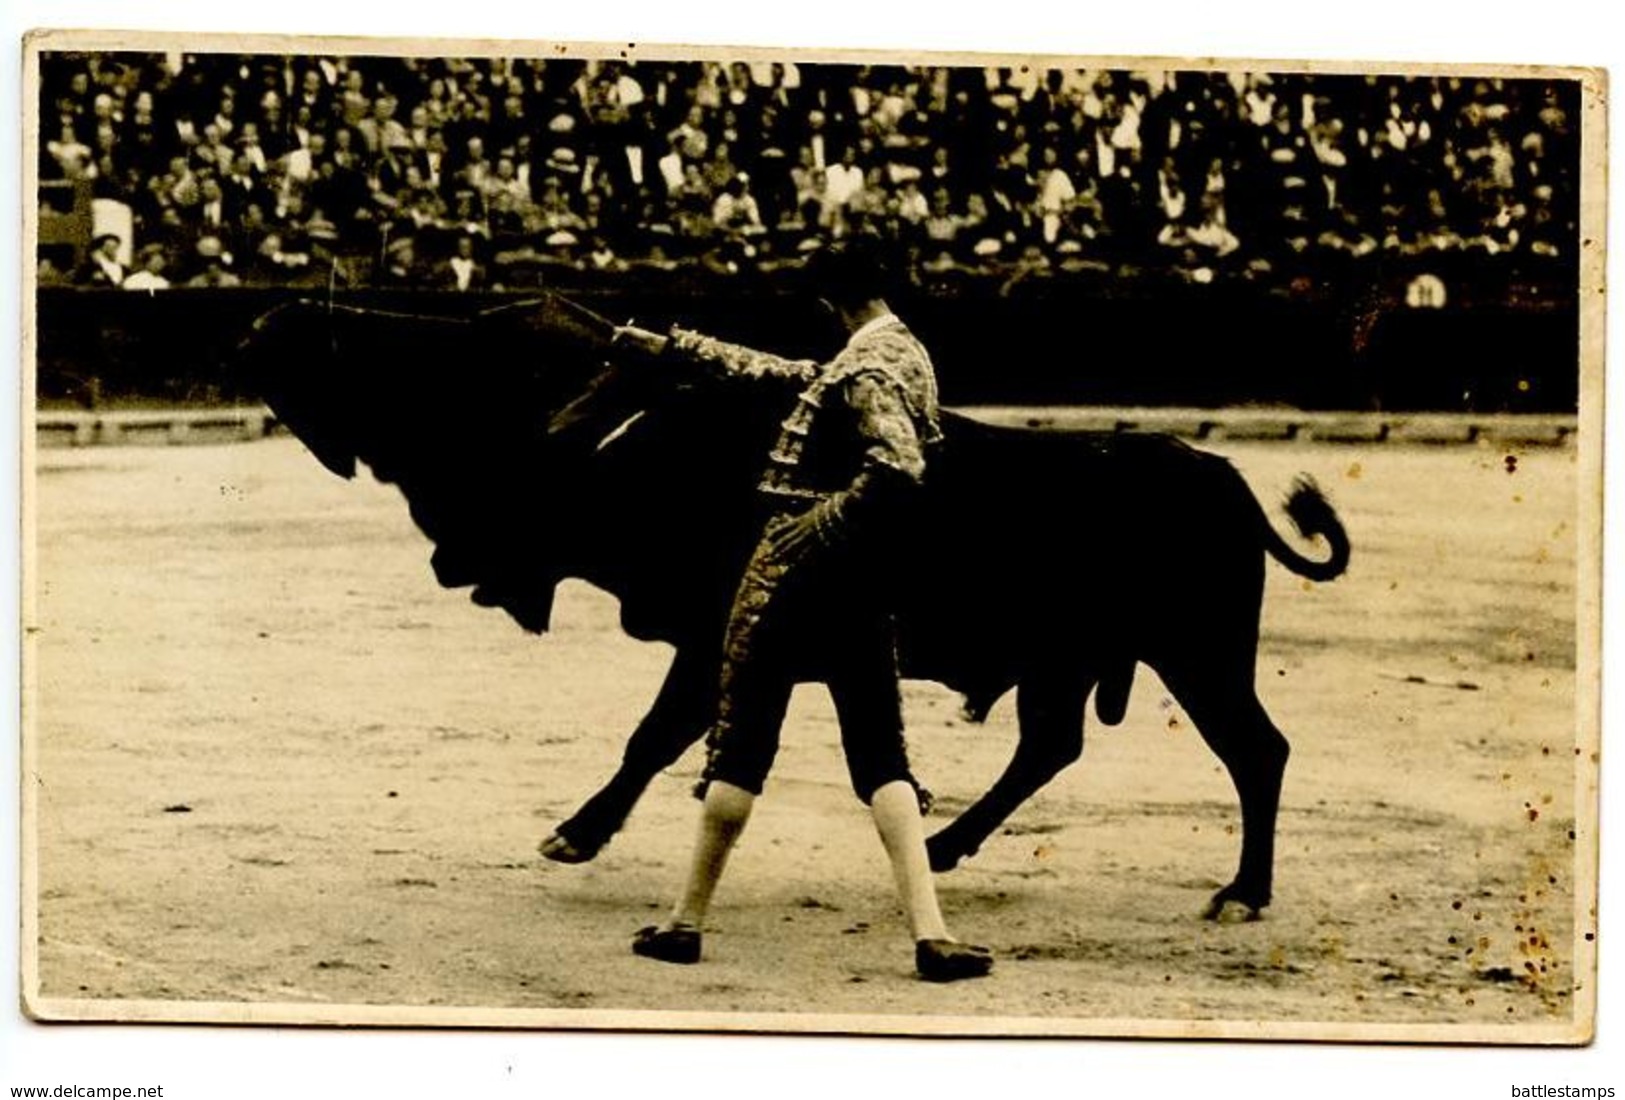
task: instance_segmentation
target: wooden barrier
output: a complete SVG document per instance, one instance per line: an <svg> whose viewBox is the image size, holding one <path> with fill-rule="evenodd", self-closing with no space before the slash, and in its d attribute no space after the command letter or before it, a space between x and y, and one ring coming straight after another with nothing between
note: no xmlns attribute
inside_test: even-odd
<svg viewBox="0 0 1625 1100"><path fill-rule="evenodd" d="M262 405L206 410L149 410L114 412L75 412L41 411L35 414L35 437L37 445L43 447L78 447L94 445L128 446L239 442L263 438L270 433L275 423L273 415Z"/></svg>
<svg viewBox="0 0 1625 1100"><path fill-rule="evenodd" d="M1577 417L1554 414L1519 415L1328 413L1265 409L1198 410L1178 408L1029 408L980 405L956 410L991 423L1045 430L1133 431L1165 433L1194 441L1254 441L1435 446L1480 444L1508 447L1555 447L1571 444L1577 437ZM219 409L86 412L41 411L35 415L35 440L40 447L79 447L93 445L154 445L239 442L261 439L278 430L274 415L263 406L243 406Z"/></svg>
<svg viewBox="0 0 1625 1100"><path fill-rule="evenodd" d="M1031 409L999 406L960 409L966 414L993 423L1047 430L1129 430L1160 432L1199 441L1258 441L1414 445L1459 445L1485 443L1500 446L1562 446L1576 440L1577 416L1560 414L1407 414L1322 412L1253 408L1198 410L1175 408L1099 408Z"/></svg>

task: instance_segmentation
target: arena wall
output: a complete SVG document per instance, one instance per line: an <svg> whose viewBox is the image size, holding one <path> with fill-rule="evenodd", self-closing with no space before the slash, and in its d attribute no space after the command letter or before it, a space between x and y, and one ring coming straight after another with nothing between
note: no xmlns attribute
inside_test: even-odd
<svg viewBox="0 0 1625 1100"><path fill-rule="evenodd" d="M1308 410L1499 414L1576 412L1578 397L1578 316L1571 299L1476 303L1464 297L1435 308L1407 307L1400 286L1361 297L1265 292L1243 285L1090 286L1086 281L1046 280L917 287L897 303L937 360L944 402L959 405L1185 407L1202 409L1253 405ZM315 297L319 292L283 289L171 290L155 294L43 287L37 298L37 396L42 410L229 406L256 401L231 366L233 351L257 315L294 296ZM654 325L676 322L788 354L821 355L832 350L835 334L788 280L708 280L651 272L559 289L608 317ZM412 312L463 315L515 300L519 295L368 291L344 293L336 300Z"/></svg>

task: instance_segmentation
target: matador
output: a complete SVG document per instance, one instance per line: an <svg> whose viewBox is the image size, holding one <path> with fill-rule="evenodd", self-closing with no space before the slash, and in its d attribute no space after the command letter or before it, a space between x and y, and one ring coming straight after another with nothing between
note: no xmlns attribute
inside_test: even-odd
<svg viewBox="0 0 1625 1100"><path fill-rule="evenodd" d="M892 598L894 527L918 495L933 447L941 438L935 375L927 352L885 302L879 257L868 247L834 246L814 256L811 272L822 299L849 333L845 346L828 364L783 358L678 328L664 336L628 325L617 330L617 340L720 379L784 384L797 394L759 482L767 519L734 596L723 642L721 689L700 787L705 809L687 881L668 923L640 930L633 951L671 963L700 960L701 926L726 860L771 769L792 687L798 678L821 679L831 688L853 790L869 806L895 874L916 943L916 964L921 977L943 982L988 973L993 961L987 949L959 944L946 931L926 858L919 794L906 757Z"/></svg>

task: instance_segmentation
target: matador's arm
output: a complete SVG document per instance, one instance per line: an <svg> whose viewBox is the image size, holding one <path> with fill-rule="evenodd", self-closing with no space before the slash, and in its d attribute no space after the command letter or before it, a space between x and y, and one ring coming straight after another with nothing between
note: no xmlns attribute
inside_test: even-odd
<svg viewBox="0 0 1625 1100"><path fill-rule="evenodd" d="M821 366L814 360L793 360L714 338L673 325L669 335L664 335L629 324L615 328L614 342L634 348L654 357L672 354L698 366L717 377L780 382L804 387L816 380Z"/></svg>
<svg viewBox="0 0 1625 1100"><path fill-rule="evenodd" d="M667 353L675 353L719 376L755 380L778 381L804 386L818 378L820 365L814 360L793 360L724 341L693 331L674 326L671 330Z"/></svg>
<svg viewBox="0 0 1625 1100"><path fill-rule="evenodd" d="M795 543L810 537L828 545L867 528L897 508L922 481L926 470L924 447L911 410L897 381L877 371L864 371L848 378L841 391L855 414L857 433L866 445L858 472L847 486L825 498L802 516L803 521L783 531L783 537Z"/></svg>

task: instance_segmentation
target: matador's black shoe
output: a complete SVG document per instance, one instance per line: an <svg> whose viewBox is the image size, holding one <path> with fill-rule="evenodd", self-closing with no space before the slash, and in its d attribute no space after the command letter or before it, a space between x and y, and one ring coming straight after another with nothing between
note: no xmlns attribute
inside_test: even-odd
<svg viewBox="0 0 1625 1100"><path fill-rule="evenodd" d="M916 965L920 977L926 981L947 982L985 976L992 970L994 959L987 948L943 939L924 939L916 942Z"/></svg>
<svg viewBox="0 0 1625 1100"><path fill-rule="evenodd" d="M632 944L632 951L637 955L675 964L695 964L700 961L702 936L699 929L689 926L666 927L648 926L637 931Z"/></svg>

